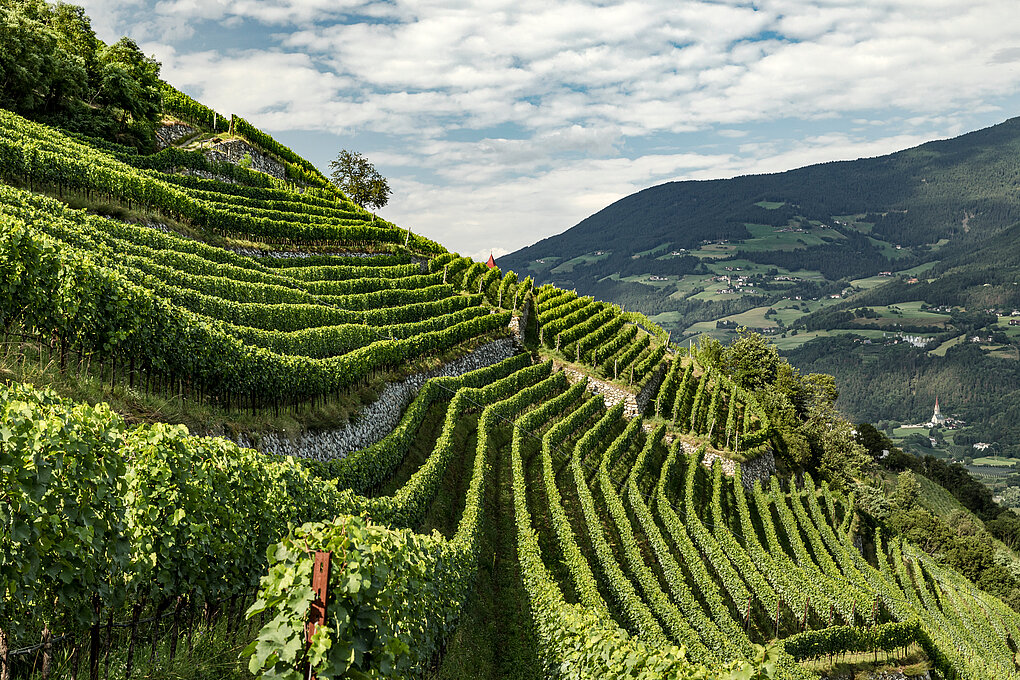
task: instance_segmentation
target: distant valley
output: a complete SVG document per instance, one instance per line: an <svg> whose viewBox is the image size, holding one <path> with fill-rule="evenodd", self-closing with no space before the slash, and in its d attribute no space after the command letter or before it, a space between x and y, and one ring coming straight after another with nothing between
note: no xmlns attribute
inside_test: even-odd
<svg viewBox="0 0 1020 680"><path fill-rule="evenodd" d="M727 343L742 326L766 334L802 371L834 373L841 389L840 406L858 419L894 426L927 420L936 396L968 425L927 451L901 437L896 440L918 452L970 458L974 444L989 444L994 453L1020 458L1020 182L1020 117L989 128L880 157L815 165L777 174L745 176L723 180L671 182L623 198L562 233L499 259L498 266L641 312L671 332L674 343L706 334Z"/></svg>

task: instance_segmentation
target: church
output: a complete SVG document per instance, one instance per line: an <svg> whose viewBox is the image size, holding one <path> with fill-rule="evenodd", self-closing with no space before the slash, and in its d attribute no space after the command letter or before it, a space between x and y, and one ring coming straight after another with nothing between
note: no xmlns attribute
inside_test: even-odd
<svg viewBox="0 0 1020 680"><path fill-rule="evenodd" d="M947 425L946 418L941 412L937 395L936 397L934 411L930 420L927 424L927 427L943 427Z"/></svg>

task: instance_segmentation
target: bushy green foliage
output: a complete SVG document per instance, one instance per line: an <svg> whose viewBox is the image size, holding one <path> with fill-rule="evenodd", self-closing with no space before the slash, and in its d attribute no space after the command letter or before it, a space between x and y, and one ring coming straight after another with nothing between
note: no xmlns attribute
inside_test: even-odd
<svg viewBox="0 0 1020 680"><path fill-rule="evenodd" d="M5 594L0 603L6 630L16 645L30 629L45 621L55 633L79 631L92 622L94 595L104 607L116 607L128 597L171 598L186 596L211 601L246 591L265 570L264 551L292 521L325 517L357 507L351 496L310 475L291 460L273 460L222 439L191 437L183 426L158 425L131 427L105 405L89 406L65 402L50 392L17 385L0 387L0 465L5 493L5 510L0 516L0 583Z"/></svg>
<svg viewBox="0 0 1020 680"><path fill-rule="evenodd" d="M0 6L0 78L5 83L0 95L0 106L32 118L101 137L125 141L146 150L151 149L153 130L160 113L160 65L154 58L145 56L134 41L125 37L107 46L96 36L89 19L82 8L64 3L52 5L42 0L12 0Z"/></svg>

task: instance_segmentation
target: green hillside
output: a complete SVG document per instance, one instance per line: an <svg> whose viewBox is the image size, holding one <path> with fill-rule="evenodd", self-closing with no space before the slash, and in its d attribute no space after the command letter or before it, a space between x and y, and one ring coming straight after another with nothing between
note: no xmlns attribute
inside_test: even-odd
<svg viewBox="0 0 1020 680"><path fill-rule="evenodd" d="M881 157L816 165L781 173L720 180L667 183L627 196L562 233L499 259L499 265L644 313L679 339L707 334L728 343L742 325L769 335L799 369L835 374L841 391L839 406L859 420L924 423L937 394L967 426L961 447L944 452L962 460L970 443L994 442L1004 454L1020 458L1020 421L1015 410L1020 394L1020 264L1018 260L1020 161L1020 119L1011 119L990 128Z"/></svg>
<svg viewBox="0 0 1020 680"><path fill-rule="evenodd" d="M1020 579L1006 572L992 584L954 570L944 555L926 552L870 505L887 494L870 482L880 469L857 429L837 412L832 378L798 373L761 336L745 334L728 349L708 340L685 351L669 343L667 331L633 311L471 260L366 212L323 182L316 168L234 116L231 133L286 167L283 178L209 158L183 141L158 153L0 110L0 548L0 677L325 678L565 678L810 679L844 659L852 671L901 668L966 679L1019 678L1020 613L993 591L1020 603ZM219 115L163 86L158 123L215 135ZM979 484L987 524L1004 521Z"/></svg>

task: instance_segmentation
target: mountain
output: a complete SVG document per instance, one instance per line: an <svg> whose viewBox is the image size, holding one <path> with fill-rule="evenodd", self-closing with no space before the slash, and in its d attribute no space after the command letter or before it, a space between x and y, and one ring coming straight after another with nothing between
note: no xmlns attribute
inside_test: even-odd
<svg viewBox="0 0 1020 680"><path fill-rule="evenodd" d="M1012 456L1020 456L1020 427L1010 404L1020 403L1020 347L1020 275L1020 117L995 126L880 157L818 164L785 172L720 180L669 182L623 198L562 233L499 259L497 265L644 313L679 339L707 333L725 342L743 325L770 335L796 366L837 375L842 392L840 406L859 419L922 422L929 414L936 392L949 397L955 413L971 427L961 446L951 442L942 453L962 457L971 443L990 442Z"/></svg>
<svg viewBox="0 0 1020 680"><path fill-rule="evenodd" d="M743 257L759 263L818 269L829 279L873 274L906 261L933 260L946 238L954 247L979 243L1020 219L1017 185L1020 180L1020 117L989 128L880 157L814 165L782 173L744 176L723 180L672 182L642 190L614 203L562 233L500 258L498 265L538 274L542 280L586 281L604 272L666 274L695 268L683 255L714 259ZM798 237L780 238L765 227L804 229ZM633 258L636 264L608 267ZM712 243L730 248L704 249ZM592 256L595 251L606 253L605 257ZM846 262L847 253L858 257Z"/></svg>

